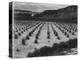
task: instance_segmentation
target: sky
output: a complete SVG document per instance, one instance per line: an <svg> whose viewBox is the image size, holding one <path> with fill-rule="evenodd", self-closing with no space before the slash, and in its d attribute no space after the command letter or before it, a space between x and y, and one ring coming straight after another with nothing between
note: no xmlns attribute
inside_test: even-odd
<svg viewBox="0 0 80 60"><path fill-rule="evenodd" d="M43 12L45 10L55 10L69 6L67 5L60 4L56 4L44 3L38 3L26 2L14 2L14 9L27 10L29 10L35 12Z"/></svg>

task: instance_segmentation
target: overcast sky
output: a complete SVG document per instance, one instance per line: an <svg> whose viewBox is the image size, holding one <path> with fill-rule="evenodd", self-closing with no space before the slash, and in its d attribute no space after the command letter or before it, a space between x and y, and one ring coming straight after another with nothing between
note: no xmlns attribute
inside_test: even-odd
<svg viewBox="0 0 80 60"><path fill-rule="evenodd" d="M69 5L56 4L44 3L36 3L24 2L14 2L14 9L27 10L29 10L35 12L41 12L45 10L54 10L66 7Z"/></svg>

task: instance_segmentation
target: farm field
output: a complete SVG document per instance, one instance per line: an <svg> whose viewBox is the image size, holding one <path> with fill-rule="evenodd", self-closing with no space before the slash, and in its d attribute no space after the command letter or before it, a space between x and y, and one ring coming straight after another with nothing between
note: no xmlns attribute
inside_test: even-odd
<svg viewBox="0 0 80 60"><path fill-rule="evenodd" d="M13 56L14 55L13 57L17 58L30 57L43 56L47 56L62 55L68 55L77 54L77 24L75 23L67 23L55 22L39 21L24 21L20 22L18 21L14 23L14 27L13 29L14 33L13 48L13 54L14 52Z"/></svg>

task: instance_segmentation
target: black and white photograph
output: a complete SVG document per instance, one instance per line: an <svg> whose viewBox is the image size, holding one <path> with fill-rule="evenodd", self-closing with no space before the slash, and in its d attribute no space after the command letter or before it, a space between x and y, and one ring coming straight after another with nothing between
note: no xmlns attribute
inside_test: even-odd
<svg viewBox="0 0 80 60"><path fill-rule="evenodd" d="M76 5L61 4L45 3L24 2L20 2L14 1L15 2L10 2L9 5L9 57L14 58L26 58L37 57L54 56L52 57L57 56L72 55L76 55L78 54L77 49L77 45L78 41L77 36L78 25L76 24L78 24L77 15L77 10L78 6Z"/></svg>

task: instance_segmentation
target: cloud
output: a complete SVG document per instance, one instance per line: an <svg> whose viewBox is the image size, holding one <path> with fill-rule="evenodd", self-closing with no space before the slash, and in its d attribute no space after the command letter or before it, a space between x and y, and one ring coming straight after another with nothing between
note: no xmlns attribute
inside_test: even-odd
<svg viewBox="0 0 80 60"><path fill-rule="evenodd" d="M28 10L36 12L41 12L45 10L55 10L61 8L63 8L69 5L64 5L58 4L60 5L56 4L50 4L46 3L48 4L44 3L34 3L26 2L28 3L24 2L14 2L14 9L15 9Z"/></svg>

